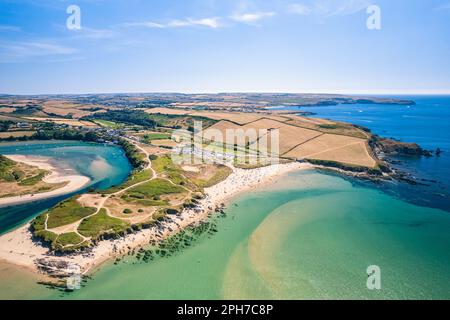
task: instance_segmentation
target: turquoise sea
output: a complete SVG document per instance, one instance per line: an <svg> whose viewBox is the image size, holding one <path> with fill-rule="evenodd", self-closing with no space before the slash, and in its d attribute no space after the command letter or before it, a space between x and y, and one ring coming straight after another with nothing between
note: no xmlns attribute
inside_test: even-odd
<svg viewBox="0 0 450 320"><path fill-rule="evenodd" d="M354 180L328 173L309 170L291 173L270 186L236 197L227 204L226 215L214 217L205 233L196 236L196 241L173 255L145 263L132 256L127 257L116 265L111 262L101 267L81 289L71 293L64 293L38 285L29 273L0 264L0 298L51 299L306 299L450 299L450 219L448 195L448 154L450 143L448 124L450 117L450 99L443 97L418 97L416 107L371 105L326 107L315 110L320 116L339 119L341 112L351 112L347 121L358 123L363 122L375 132L408 141L417 141L429 149L439 147L445 151L440 158L422 159L403 159L400 165L436 182L425 186L412 186L400 184L378 185ZM378 265L381 271L381 290L369 290L366 285L367 266ZM412 125L417 127L409 132Z"/></svg>
<svg viewBox="0 0 450 320"><path fill-rule="evenodd" d="M161 258L145 263L129 256L117 265L110 263L102 267L81 289L71 293L64 293L37 285L31 276L17 270L0 284L0 296L34 299L263 299L435 299L450 298L448 284L450 280L450 256L449 245L450 217L447 212L406 203L377 190L353 184L339 177L321 174L313 171L294 172L272 186L236 198L228 204L225 217L214 218L214 223L217 233L199 235L196 243L170 257ZM381 291L368 291L366 270L371 264L381 267Z"/></svg>

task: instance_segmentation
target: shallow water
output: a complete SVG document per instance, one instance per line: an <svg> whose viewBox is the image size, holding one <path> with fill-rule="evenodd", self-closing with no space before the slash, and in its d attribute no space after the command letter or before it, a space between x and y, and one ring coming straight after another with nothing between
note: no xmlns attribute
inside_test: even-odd
<svg viewBox="0 0 450 320"><path fill-rule="evenodd" d="M69 294L63 294L53 290L32 288L27 294L27 298L76 299L260 299L337 299L348 298L355 299L450 298L450 270L448 266L450 262L450 217L447 212L413 205L396 199L379 191L355 185L339 177L321 174L314 171L304 171L291 174L270 187L238 197L228 204L225 217L214 219L218 233L199 235L196 243L167 258L159 258L146 264L133 257L128 257L117 265L110 263L102 268L94 276L82 289ZM378 265L381 269L382 291L369 291L366 286L367 275L366 270L369 265Z"/></svg>
<svg viewBox="0 0 450 320"><path fill-rule="evenodd" d="M131 170L131 166L122 149L115 146L89 143L66 141L35 141L37 142L0 143L0 154L17 154L50 157L53 165L64 170L69 174L73 173L87 176L91 178L91 182L80 192L93 188L98 189L105 189L122 182L127 177ZM6 208L0 208L0 235L30 220L44 210L48 208L71 195L65 195L50 199Z"/></svg>

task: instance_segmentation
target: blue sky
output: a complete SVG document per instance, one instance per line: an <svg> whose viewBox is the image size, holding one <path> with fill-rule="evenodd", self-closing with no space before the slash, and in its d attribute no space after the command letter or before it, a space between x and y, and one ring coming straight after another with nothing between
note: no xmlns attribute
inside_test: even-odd
<svg viewBox="0 0 450 320"><path fill-rule="evenodd" d="M0 93L23 94L54 93L140 92L287 92L350 93L450 93L450 0L235 0L6 0L0 0ZM382 30L370 30L366 27L367 7L374 4L381 8ZM72 4L78 5L81 10L81 30L66 29L67 7Z"/></svg>

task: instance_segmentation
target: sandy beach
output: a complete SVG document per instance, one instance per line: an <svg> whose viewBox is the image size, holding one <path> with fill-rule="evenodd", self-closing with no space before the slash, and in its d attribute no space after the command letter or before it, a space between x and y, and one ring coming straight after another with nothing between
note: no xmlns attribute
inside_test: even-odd
<svg viewBox="0 0 450 320"><path fill-rule="evenodd" d="M7 155L6 157L16 162L20 162L32 166L37 167L40 169L47 170L52 173L43 178L44 182L52 184L56 183L67 182L65 186L52 191L40 193L17 196L12 197L0 198L0 208L3 207L21 204L29 202L51 198L80 190L91 181L89 177L78 175L69 175L51 164L49 158L33 156L19 155Z"/></svg>
<svg viewBox="0 0 450 320"><path fill-rule="evenodd" d="M32 241L32 235L29 230L30 224L24 226L0 237L0 260L27 268L34 271L39 272L35 263L35 259L45 259L79 266L83 275L93 271L104 262L126 254L131 250L147 245L151 240L160 241L176 233L190 225L205 220L213 211L231 198L247 191L270 184L283 175L294 170L311 169L312 165L301 163L289 163L248 170L233 168L233 172L227 179L212 187L205 189L206 196L200 203L199 208L186 210L176 216L172 216L160 226L138 232L134 234L130 234L120 239L101 241L91 252L61 257L51 255L48 249Z"/></svg>

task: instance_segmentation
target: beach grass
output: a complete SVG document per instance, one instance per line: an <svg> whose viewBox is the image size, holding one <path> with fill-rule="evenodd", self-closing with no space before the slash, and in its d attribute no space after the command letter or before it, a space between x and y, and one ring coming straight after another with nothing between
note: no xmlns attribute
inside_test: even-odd
<svg viewBox="0 0 450 320"><path fill-rule="evenodd" d="M126 197L138 199L152 199L159 196L163 195L181 193L185 191L182 187L172 184L168 181L163 179L155 179L153 180L138 186L130 189L125 194Z"/></svg>
<svg viewBox="0 0 450 320"><path fill-rule="evenodd" d="M159 174L163 174L175 184L184 186L189 185L189 180L182 175L182 171L180 167L174 164L170 156L162 156L152 161L152 166L155 171Z"/></svg>
<svg viewBox="0 0 450 320"><path fill-rule="evenodd" d="M42 181L42 179L46 176L48 172L44 170L39 170L39 172L38 174L22 180L19 183L20 186L32 186Z"/></svg>
<svg viewBox="0 0 450 320"><path fill-rule="evenodd" d="M106 194L111 194L119 191L137 183L145 181L151 179L152 175L152 174L151 170L145 170L139 171L135 170L129 177L125 182L117 186L115 186L103 191L101 191L101 193Z"/></svg>
<svg viewBox="0 0 450 320"><path fill-rule="evenodd" d="M7 158L2 155L0 155L0 180L6 181L8 182L17 180L17 175L15 174L14 173L13 169L15 165L15 162Z"/></svg>
<svg viewBox="0 0 450 320"><path fill-rule="evenodd" d="M58 236L58 235L52 232L44 230L38 230L40 231L36 231L34 235L37 237L41 238L44 242L52 244L55 242Z"/></svg>
<svg viewBox="0 0 450 320"><path fill-rule="evenodd" d="M95 215L82 221L82 222L78 228L80 234L86 237L90 237L96 239L102 235L108 233L116 234L124 232L130 227L130 224L122 220L116 218L110 217L107 213L106 209L102 208L97 215Z"/></svg>
<svg viewBox="0 0 450 320"><path fill-rule="evenodd" d="M63 247L71 245L76 245L81 243L82 241L83 243L83 238L76 233L74 232L69 232L71 233L67 233L61 234L56 238L55 243L56 246L60 246Z"/></svg>
<svg viewBox="0 0 450 320"><path fill-rule="evenodd" d="M213 175L207 179L196 178L192 178L193 183L202 188L207 188L215 185L225 180L232 172L231 168L227 167L228 166L217 165Z"/></svg>
<svg viewBox="0 0 450 320"><path fill-rule="evenodd" d="M85 207L80 204L77 200L79 196L76 196L64 201L47 211L48 217L47 225L49 229L70 224L75 222L94 213L95 213L96 209L91 207Z"/></svg>

